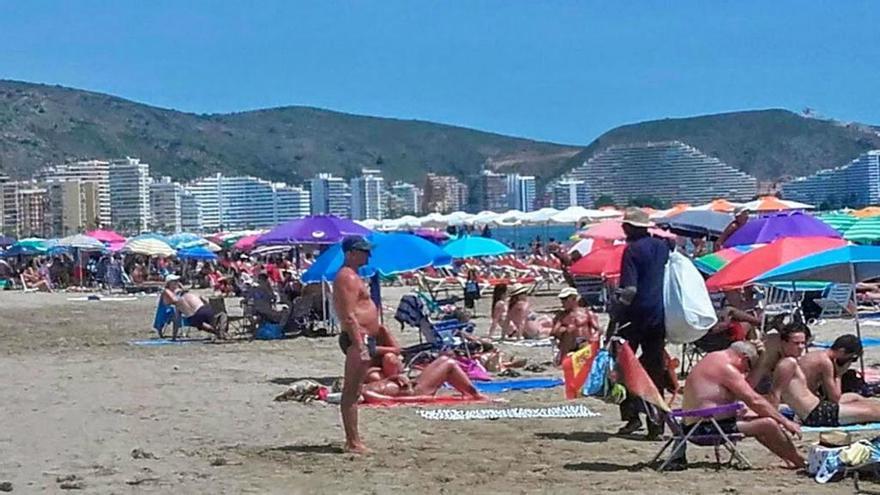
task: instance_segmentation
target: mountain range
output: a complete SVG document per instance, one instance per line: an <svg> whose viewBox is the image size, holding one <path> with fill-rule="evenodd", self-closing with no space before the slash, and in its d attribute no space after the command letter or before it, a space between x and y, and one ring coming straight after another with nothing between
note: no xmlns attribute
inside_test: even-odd
<svg viewBox="0 0 880 495"><path fill-rule="evenodd" d="M550 143L423 121L353 115L315 108L294 106L226 114L196 114L155 107L100 93L43 84L0 80L0 168L13 177L27 177L40 167L73 159L137 157L150 164L152 173L185 180L215 172L250 175L297 184L321 171L349 177L363 168L379 168L388 180L421 181L427 172L469 176L483 169L537 175L542 183L564 173L607 146L634 142L681 140L767 182L843 164L867 149L880 148L880 131L877 127L809 117L784 110L762 110L643 122L614 128L585 146Z"/></svg>

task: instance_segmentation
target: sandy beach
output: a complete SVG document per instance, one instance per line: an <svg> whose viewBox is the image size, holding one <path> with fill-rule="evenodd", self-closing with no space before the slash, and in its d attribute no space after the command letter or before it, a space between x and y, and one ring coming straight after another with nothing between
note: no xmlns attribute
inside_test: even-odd
<svg viewBox="0 0 880 495"><path fill-rule="evenodd" d="M337 407L320 403L272 402L292 380L309 377L328 382L342 375L342 358L334 338L134 347L129 340L150 338L156 296L142 296L134 301L68 301L77 294L28 294L0 291L0 373L3 377L0 407L0 481L11 481L15 493L62 492L64 487L80 487L83 493L398 493L411 490L426 493L603 493L845 493L852 489L851 481L820 486L808 477L781 468L781 462L751 439L740 445L755 466L753 470L715 469L712 449L689 448L690 470L661 474L646 466L661 444L611 435L620 425L615 407L593 399L580 400L602 417L582 419L543 419L448 422L422 420L415 408L361 409L362 431L373 455L355 456L341 453L342 432ZM509 403L497 407L565 405L562 387L553 389L501 394ZM814 328L820 341L852 329L852 321L834 321ZM504 347L537 363L551 360L550 348L527 349ZM400 332L386 309L386 318L405 344L418 340L414 331ZM479 310L478 333L486 334L488 302L483 299ZM386 288L385 305L394 307L405 288ZM880 360L875 347L866 352L868 366ZM804 454L817 435L808 435L799 443ZM557 303L551 296L536 298L545 308ZM877 327L867 326L864 335L880 336ZM550 367L543 375L560 376Z"/></svg>

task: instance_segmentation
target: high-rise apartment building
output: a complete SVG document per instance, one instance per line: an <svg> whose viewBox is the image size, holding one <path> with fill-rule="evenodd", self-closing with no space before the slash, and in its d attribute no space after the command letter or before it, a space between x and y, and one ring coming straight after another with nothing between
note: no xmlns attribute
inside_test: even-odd
<svg viewBox="0 0 880 495"><path fill-rule="evenodd" d="M352 218L357 220L372 219L383 220L385 211L384 180L381 176L381 171L373 169L363 169L360 177L352 178L350 182L351 198L351 210Z"/></svg>
<svg viewBox="0 0 880 495"><path fill-rule="evenodd" d="M41 170L34 177L39 182L58 182L70 180L76 180L82 183L91 182L96 184L99 205L98 218L101 225L108 225L112 220L109 176L110 162L103 160L84 160L65 163L48 167Z"/></svg>
<svg viewBox="0 0 880 495"><path fill-rule="evenodd" d="M449 213L455 211L461 211L466 207L468 198L468 187L456 178L451 176L442 176L430 173L426 176L423 200L423 212L432 212Z"/></svg>
<svg viewBox="0 0 880 495"><path fill-rule="evenodd" d="M508 180L507 176L487 170L483 170L477 178L476 210L483 211L503 212L509 210L508 187Z"/></svg>
<svg viewBox="0 0 880 495"><path fill-rule="evenodd" d="M552 202L552 207L560 210L573 206L589 206L591 203L588 186L581 180L575 180L570 179L561 179L549 185L551 189L550 194Z"/></svg>
<svg viewBox="0 0 880 495"><path fill-rule="evenodd" d="M65 180L44 183L47 194L47 213L46 224L51 236L63 237L95 229L100 225L99 216L100 202L97 182L74 180Z"/></svg>
<svg viewBox="0 0 880 495"><path fill-rule="evenodd" d="M398 218L405 215L419 215L421 211L422 190L413 184L399 181L395 181L388 189L386 196L387 218Z"/></svg>
<svg viewBox="0 0 880 495"><path fill-rule="evenodd" d="M220 230L221 226L221 212L220 205L221 185L223 176L220 173L198 179L190 183L185 186L186 191L194 198L198 206L198 213L200 228L197 230L214 231ZM193 218L192 215L188 215L188 223Z"/></svg>
<svg viewBox="0 0 880 495"><path fill-rule="evenodd" d="M737 201L746 201L753 198L757 189L756 179L687 144L677 141L614 145L594 155L582 165L572 170L567 178L583 181L591 192L591 204L602 196L608 196L618 203L623 204L637 198L651 197L668 203L683 202L694 204L705 203L719 197Z"/></svg>
<svg viewBox="0 0 880 495"><path fill-rule="evenodd" d="M310 215L311 204L309 191L297 186L292 186L282 183L277 183L273 185L274 189L274 216L273 223L275 224L287 221L292 219L304 217Z"/></svg>
<svg viewBox="0 0 880 495"><path fill-rule="evenodd" d="M228 177L217 174L191 182L185 188L194 200L186 199L187 208L193 203L198 205L198 219L191 213L186 213L184 224L191 225L200 222L202 228L194 230L225 230L267 227L288 219L308 214L308 192L298 187L289 186L282 183L274 183L253 177L246 176Z"/></svg>
<svg viewBox="0 0 880 495"><path fill-rule="evenodd" d="M112 226L121 231L135 233L149 230L151 221L150 206L150 169L149 164L140 162L137 158L127 158L123 160L114 160L110 162L109 176Z"/></svg>
<svg viewBox="0 0 880 495"><path fill-rule="evenodd" d="M184 189L182 185L172 181L170 177L166 176L150 184L150 198L151 230L169 233L178 233L182 231L182 200Z"/></svg>
<svg viewBox="0 0 880 495"><path fill-rule="evenodd" d="M507 208L527 212L536 210L536 180L534 176L523 176L516 174L507 174L506 179L507 195L508 203Z"/></svg>
<svg viewBox="0 0 880 495"><path fill-rule="evenodd" d="M821 170L809 176L797 178L783 184L782 189L783 196L787 199L813 204L825 208L833 209L847 207L855 208L871 205L880 204L880 150L871 150L861 155L849 163L836 168Z"/></svg>
<svg viewBox="0 0 880 495"><path fill-rule="evenodd" d="M311 214L330 214L342 217L351 217L351 195L348 184L341 178L328 173L321 173L310 181Z"/></svg>
<svg viewBox="0 0 880 495"><path fill-rule="evenodd" d="M0 193L2 193L3 233L16 237L47 237L50 233L49 226L46 221L48 212L48 200L45 188L36 182L0 180Z"/></svg>
<svg viewBox="0 0 880 495"><path fill-rule="evenodd" d="M185 232L201 232L205 230L202 219L200 206L197 197L184 188L181 195L180 200L181 229Z"/></svg>

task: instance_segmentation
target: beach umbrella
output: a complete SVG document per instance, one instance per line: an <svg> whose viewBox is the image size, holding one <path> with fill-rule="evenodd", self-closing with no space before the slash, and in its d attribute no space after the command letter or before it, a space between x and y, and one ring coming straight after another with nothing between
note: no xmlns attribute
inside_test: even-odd
<svg viewBox="0 0 880 495"><path fill-rule="evenodd" d="M364 236L369 235L371 231L346 218L341 218L334 215L314 215L292 220L279 225L259 237L256 241L256 245L335 244L348 236Z"/></svg>
<svg viewBox="0 0 880 495"><path fill-rule="evenodd" d="M443 248L445 252L455 259L468 258L473 258L485 256L497 256L511 253L514 251L497 240L476 236L464 236L446 243Z"/></svg>
<svg viewBox="0 0 880 495"><path fill-rule="evenodd" d="M216 260L218 256L203 246L193 246L195 247L186 248L178 250L177 254L179 258L187 260L201 260L205 261Z"/></svg>
<svg viewBox="0 0 880 495"><path fill-rule="evenodd" d="M380 228L383 224L383 220L371 219L364 219L362 220L352 220L356 223L370 230L375 230Z"/></svg>
<svg viewBox="0 0 880 495"><path fill-rule="evenodd" d="M438 212L433 212L419 218L419 226L424 227L445 227L447 224L447 216L442 214Z"/></svg>
<svg viewBox="0 0 880 495"><path fill-rule="evenodd" d="M836 230L841 233L845 232L856 223L859 219L850 214L841 212L834 212L820 215L817 216L818 219L827 224Z"/></svg>
<svg viewBox="0 0 880 495"><path fill-rule="evenodd" d="M589 209L579 206L570 206L551 217L550 221L557 223L565 223L572 224L584 221L595 221L604 220L621 216L620 212L614 209L600 210Z"/></svg>
<svg viewBox="0 0 880 495"><path fill-rule="evenodd" d="M172 247L177 250L206 245L210 241L198 235L191 233L187 233L179 233L172 235L167 238L168 244Z"/></svg>
<svg viewBox="0 0 880 495"><path fill-rule="evenodd" d="M386 276L412 271L430 266L443 266L452 263L452 257L436 245L415 235L403 233L374 233L366 237L373 246L368 263L358 271L363 277L370 277L377 273ZM303 283L311 283L334 279L344 260L341 243L337 243L320 255L302 277Z"/></svg>
<svg viewBox="0 0 880 495"><path fill-rule="evenodd" d="M857 218L864 218L880 216L880 206L870 206L851 212L851 215Z"/></svg>
<svg viewBox="0 0 880 495"><path fill-rule="evenodd" d="M138 236L140 238L134 238L126 242L123 246L121 250L125 252L150 256L172 256L177 253L168 243L156 238Z"/></svg>
<svg viewBox="0 0 880 495"><path fill-rule="evenodd" d="M123 243L127 240L125 237L112 230L102 230L93 230L85 233L85 235L96 239L106 244L119 243Z"/></svg>
<svg viewBox="0 0 880 495"><path fill-rule="evenodd" d="M168 245L168 246L172 246L171 241L169 237L162 234L150 232L146 232L130 238L128 240L129 242L133 240L156 240Z"/></svg>
<svg viewBox="0 0 880 495"><path fill-rule="evenodd" d="M814 209L813 205L787 200L783 200L773 196L764 196L756 200L743 204L742 207L753 212L766 212L792 210L801 210Z"/></svg>
<svg viewBox="0 0 880 495"><path fill-rule="evenodd" d="M614 278L619 277L621 268L621 263L626 244L619 244L610 246L598 248L591 251L573 264L570 269L572 275L581 275L608 278Z"/></svg>
<svg viewBox="0 0 880 495"><path fill-rule="evenodd" d="M719 236L733 220L733 215L706 209L708 210L694 210L686 211L664 218L656 219L655 223L662 226L667 226L673 232L680 235L713 236Z"/></svg>
<svg viewBox="0 0 880 495"><path fill-rule="evenodd" d="M626 236L623 229L621 220L607 220L586 229L576 234L581 239L590 238L599 240L614 241L621 241L625 240ZM649 231L654 236L674 239L675 235L669 232L656 228L650 228Z"/></svg>
<svg viewBox="0 0 880 495"><path fill-rule="evenodd" d="M40 238L26 238L17 241L4 251L3 255L7 257L18 256L29 256L45 254L52 246L47 240Z"/></svg>
<svg viewBox="0 0 880 495"><path fill-rule="evenodd" d="M17 241L13 238L8 236L0 235L0 248L5 248L11 246Z"/></svg>
<svg viewBox="0 0 880 495"><path fill-rule="evenodd" d="M414 229L413 234L417 236L435 243L443 242L450 238L449 234L439 229L425 228Z"/></svg>
<svg viewBox="0 0 880 495"><path fill-rule="evenodd" d="M82 234L76 234L61 239L57 242L57 246L78 249L86 251L93 250L102 251L107 248L102 242L90 236Z"/></svg>
<svg viewBox="0 0 880 495"><path fill-rule="evenodd" d="M670 209L665 210L661 210L656 212L650 216L651 219L668 217L681 213L690 209L690 205L685 203L681 203L673 205Z"/></svg>
<svg viewBox="0 0 880 495"><path fill-rule="evenodd" d="M509 210L499 214L491 221L495 224L501 226L516 226L522 224L526 217L524 212L517 210Z"/></svg>
<svg viewBox="0 0 880 495"><path fill-rule="evenodd" d="M752 251L757 248L764 246L763 244L757 244L755 245L746 245L727 248L699 257L694 260L694 265L702 272L711 275L718 271L729 263L747 253Z"/></svg>
<svg viewBox="0 0 880 495"><path fill-rule="evenodd" d="M491 223L494 223L494 221L499 215L499 213L486 210L484 210L471 217L470 222L471 225L483 225Z"/></svg>
<svg viewBox="0 0 880 495"><path fill-rule="evenodd" d="M861 217L844 232L844 238L853 242L865 244L872 243L880 240L880 217Z"/></svg>
<svg viewBox="0 0 880 495"><path fill-rule="evenodd" d="M847 245L845 240L826 237L809 237L803 238L787 237L775 241L765 246L753 250L730 262L706 281L707 288L712 291L739 289L751 283L754 278L786 263L819 252Z"/></svg>
<svg viewBox="0 0 880 495"><path fill-rule="evenodd" d="M841 238L840 234L830 226L810 215L800 212L784 212L764 216L750 221L733 233L724 243L724 247L769 243L779 238L792 237L824 237Z"/></svg>
<svg viewBox="0 0 880 495"><path fill-rule="evenodd" d="M848 245L839 248L823 251L797 260L778 267L756 277L755 282L764 283L795 281L809 281L851 284L853 288L859 283L880 277L880 246L868 246ZM854 315L856 329L858 337L861 341L860 319L857 310ZM864 376L864 364L861 360L862 372Z"/></svg>
<svg viewBox="0 0 880 495"><path fill-rule="evenodd" d="M232 246L233 249L240 251L250 251L255 247L257 239L259 238L261 234L251 234L253 235L244 236L238 239Z"/></svg>
<svg viewBox="0 0 880 495"><path fill-rule="evenodd" d="M421 224L419 218L412 215L407 215L391 221L391 225L395 226L391 230L411 229L420 227Z"/></svg>
<svg viewBox="0 0 880 495"><path fill-rule="evenodd" d="M468 224L469 220L475 215L470 214L460 211L456 211L446 216L446 224L448 225L459 226Z"/></svg>
<svg viewBox="0 0 880 495"><path fill-rule="evenodd" d="M708 203L692 207L691 210L702 211L708 211L728 213L734 212L739 207L743 204L731 202L725 199L716 199Z"/></svg>
<svg viewBox="0 0 880 495"><path fill-rule="evenodd" d="M552 217L561 212L554 208L547 207L534 211L525 213L523 217L525 223L534 224L550 223Z"/></svg>

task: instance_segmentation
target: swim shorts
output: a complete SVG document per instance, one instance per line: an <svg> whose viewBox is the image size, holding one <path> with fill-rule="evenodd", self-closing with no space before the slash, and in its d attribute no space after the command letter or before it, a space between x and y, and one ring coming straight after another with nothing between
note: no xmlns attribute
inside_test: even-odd
<svg viewBox="0 0 880 495"><path fill-rule="evenodd" d="M817 406L813 409L807 417L802 419L802 424L806 426L817 427L835 427L840 426L839 421L839 404L825 400L821 400Z"/></svg>
<svg viewBox="0 0 880 495"><path fill-rule="evenodd" d="M197 311L197 312L188 318L189 325L195 328L201 328L204 323L212 324L214 316L215 316L213 310L208 306L202 305Z"/></svg>
<svg viewBox="0 0 880 495"><path fill-rule="evenodd" d="M688 425L684 427L686 433L690 433L693 429L693 435L698 436L703 436L718 435L718 431L712 423L711 421L704 421L698 424ZM716 420L722 431L726 434L732 434L739 433L737 426L737 418L726 418L717 420Z"/></svg>

